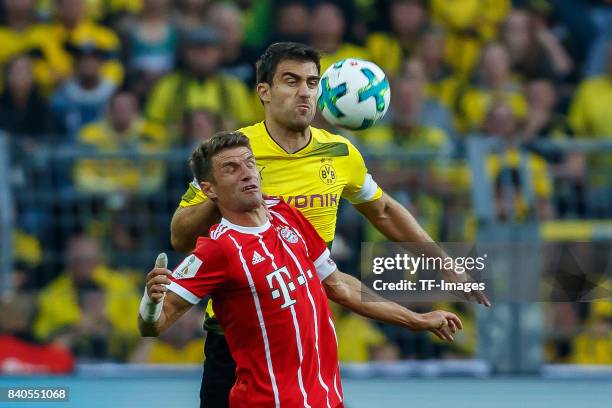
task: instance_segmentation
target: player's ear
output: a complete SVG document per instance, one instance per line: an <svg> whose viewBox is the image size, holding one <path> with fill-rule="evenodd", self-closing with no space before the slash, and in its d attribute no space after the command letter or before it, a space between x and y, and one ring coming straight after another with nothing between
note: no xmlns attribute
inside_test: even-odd
<svg viewBox="0 0 612 408"><path fill-rule="evenodd" d="M200 182L200 187L202 191L209 199L213 199L217 198L217 197L213 184L209 182Z"/></svg>
<svg viewBox="0 0 612 408"><path fill-rule="evenodd" d="M257 84L256 90L259 96L260 100L264 103L270 102L271 98L270 91L270 86L267 82L263 82Z"/></svg>

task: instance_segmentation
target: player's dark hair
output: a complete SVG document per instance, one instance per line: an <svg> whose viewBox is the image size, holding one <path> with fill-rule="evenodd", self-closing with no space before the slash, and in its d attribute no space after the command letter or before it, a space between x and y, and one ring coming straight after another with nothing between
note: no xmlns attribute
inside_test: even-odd
<svg viewBox="0 0 612 408"><path fill-rule="evenodd" d="M207 181L214 181L212 166L212 161L213 157L223 150L236 147L246 147L251 150L249 139L241 132L237 131L222 131L216 133L213 137L201 143L193 152L189 162L190 167L194 176L198 182Z"/></svg>
<svg viewBox="0 0 612 408"><path fill-rule="evenodd" d="M315 63L317 67L317 71L320 72L320 54L316 49L304 44L293 42L280 42L270 45L260 57L256 64L256 83L267 83L272 86L273 77L280 62L284 60L293 60L306 62L310 61Z"/></svg>

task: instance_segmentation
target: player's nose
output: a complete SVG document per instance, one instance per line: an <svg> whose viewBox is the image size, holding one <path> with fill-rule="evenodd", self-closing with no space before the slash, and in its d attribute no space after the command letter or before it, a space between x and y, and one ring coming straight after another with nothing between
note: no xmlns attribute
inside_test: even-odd
<svg viewBox="0 0 612 408"><path fill-rule="evenodd" d="M317 90L310 87L309 87L307 82L303 80L298 88L298 95L301 97L308 99L312 96L313 92L316 94Z"/></svg>
<svg viewBox="0 0 612 408"><path fill-rule="evenodd" d="M254 178L256 174L258 174L256 169L252 169L245 165L243 165L242 167L241 165L241 170L240 177L241 181L248 181Z"/></svg>

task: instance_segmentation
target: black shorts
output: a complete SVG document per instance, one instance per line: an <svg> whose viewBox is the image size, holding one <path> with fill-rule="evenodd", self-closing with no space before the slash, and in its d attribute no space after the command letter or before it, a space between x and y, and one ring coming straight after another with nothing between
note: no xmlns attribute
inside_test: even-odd
<svg viewBox="0 0 612 408"><path fill-rule="evenodd" d="M209 331L206 336L204 353L206 358L204 364L204 369L200 392L200 408L229 408L229 397L230 391L234 384L236 379L235 375L236 365L232 358L224 335Z"/></svg>

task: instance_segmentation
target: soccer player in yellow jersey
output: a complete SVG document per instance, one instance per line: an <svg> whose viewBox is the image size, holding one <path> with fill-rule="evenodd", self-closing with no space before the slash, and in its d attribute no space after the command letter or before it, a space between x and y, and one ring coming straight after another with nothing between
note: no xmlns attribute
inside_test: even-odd
<svg viewBox="0 0 612 408"><path fill-rule="evenodd" d="M270 195L283 197L288 203L301 211L330 246L334 236L337 210L341 197L348 199L370 222L390 240L398 242L433 242L408 211L396 201L381 190L368 172L362 157L358 150L345 138L310 126L315 114L317 89L320 77L320 57L317 51L305 45L294 43L275 43L267 49L257 63L257 92L264 106L265 121L239 130L249 138L262 178L262 190ZM235 367L220 329L211 318L205 324L208 331L205 348L206 359L200 395L203 408L228 407L228 393L234 382ZM210 227L218 221L219 214L215 204L207 200L196 184L191 183L172 219L171 230L172 245L177 251L186 252L193 250L198 236L207 234ZM480 292L471 292L479 303L489 305L488 299ZM446 279L463 280L467 277L450 272ZM355 284L356 279L340 272L339 278ZM441 249L429 256L445 256ZM210 303L207 312L211 316L213 312Z"/></svg>

